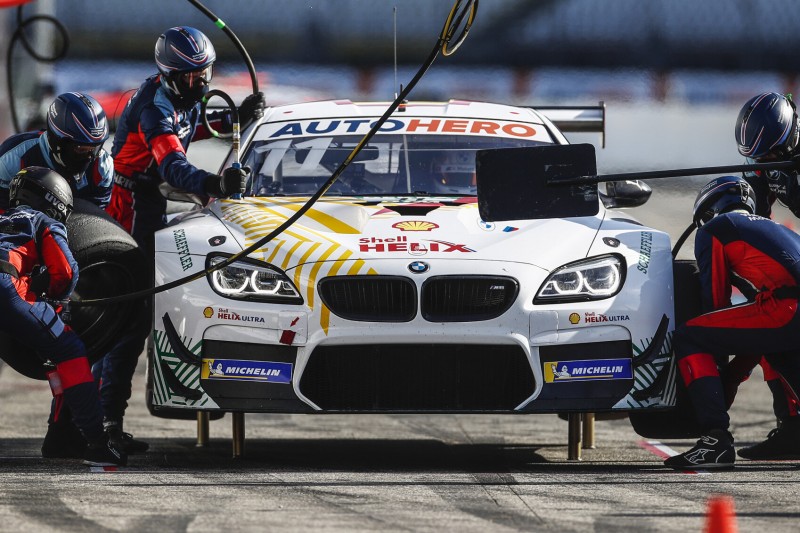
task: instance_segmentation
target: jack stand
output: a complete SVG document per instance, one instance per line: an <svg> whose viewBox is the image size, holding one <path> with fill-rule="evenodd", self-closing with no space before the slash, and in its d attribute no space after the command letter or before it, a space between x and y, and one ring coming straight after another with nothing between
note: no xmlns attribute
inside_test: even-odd
<svg viewBox="0 0 800 533"><path fill-rule="evenodd" d="M208 411L197 411L197 436L196 447L207 447L209 440L209 423L210 417Z"/></svg>
<svg viewBox="0 0 800 533"><path fill-rule="evenodd" d="M233 459L241 458L244 454L245 434L245 417L243 412L232 412L232 429L233 433L232 437L233 451Z"/></svg>
<svg viewBox="0 0 800 533"><path fill-rule="evenodd" d="M595 449L595 413L583 413L583 442L582 449Z"/></svg>
<svg viewBox="0 0 800 533"><path fill-rule="evenodd" d="M581 460L581 437L582 413L568 413L568 460Z"/></svg>

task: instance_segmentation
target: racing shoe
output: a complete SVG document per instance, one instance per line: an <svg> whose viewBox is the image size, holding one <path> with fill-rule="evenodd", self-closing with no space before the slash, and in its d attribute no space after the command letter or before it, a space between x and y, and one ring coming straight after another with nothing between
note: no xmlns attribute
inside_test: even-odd
<svg viewBox="0 0 800 533"><path fill-rule="evenodd" d="M117 448L106 434L99 441L89 444L83 456L83 464L94 466L123 466L127 465L127 454L123 451Z"/></svg>
<svg viewBox="0 0 800 533"><path fill-rule="evenodd" d="M800 420L796 417L792 417L779 424L779 426L769 432L766 440L752 446L743 448L738 451L738 455L743 458L753 460L775 460L800 459Z"/></svg>
<svg viewBox="0 0 800 533"><path fill-rule="evenodd" d="M149 443L136 439L129 433L122 431L122 424L117 422L112 422L106 421L104 424L104 430L109 439L117 449L124 451L127 455L133 455L146 452L149 448Z"/></svg>
<svg viewBox="0 0 800 533"><path fill-rule="evenodd" d="M672 468L682 470L708 469L713 468L718 469L733 468L735 460L735 452L732 435L726 430L715 429L699 439L694 447L686 452L669 458L664 461L665 465Z"/></svg>
<svg viewBox="0 0 800 533"><path fill-rule="evenodd" d="M41 448L42 457L49 458L82 458L86 449L87 443L79 429L71 420L63 422L50 423Z"/></svg>

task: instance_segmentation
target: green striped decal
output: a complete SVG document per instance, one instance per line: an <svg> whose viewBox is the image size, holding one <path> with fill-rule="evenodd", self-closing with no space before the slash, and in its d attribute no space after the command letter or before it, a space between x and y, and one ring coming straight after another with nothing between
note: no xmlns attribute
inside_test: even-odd
<svg viewBox="0 0 800 533"><path fill-rule="evenodd" d="M209 408L217 408L216 404L204 393L200 399L193 401L174 394L168 386L161 369L160 361L165 361L180 382L189 388L202 390L200 383L200 367L181 362L173 352L165 332L154 330L153 335L156 358L152 369L154 378L154 404L161 406L176 407L183 407L196 409ZM192 353L200 357L202 348L202 339L195 343L189 338L182 336L181 340Z"/></svg>

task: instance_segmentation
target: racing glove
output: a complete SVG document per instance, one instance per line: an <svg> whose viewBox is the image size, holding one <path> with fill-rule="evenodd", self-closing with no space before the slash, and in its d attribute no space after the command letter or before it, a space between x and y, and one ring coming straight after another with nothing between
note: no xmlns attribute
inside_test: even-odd
<svg viewBox="0 0 800 533"><path fill-rule="evenodd" d="M790 209L795 216L800 217L800 182L800 174L796 171L786 172L786 178L785 199L781 199L788 209Z"/></svg>
<svg viewBox="0 0 800 533"><path fill-rule="evenodd" d="M225 169L221 175L211 174L206 178L205 189L207 195L218 198L226 198L236 194L244 194L250 172L249 167L236 168L230 167Z"/></svg>
<svg viewBox="0 0 800 533"><path fill-rule="evenodd" d="M257 92L259 93L251 94L244 99L241 105L238 109L239 119L243 129L247 127L250 123L263 117L266 104L263 92Z"/></svg>

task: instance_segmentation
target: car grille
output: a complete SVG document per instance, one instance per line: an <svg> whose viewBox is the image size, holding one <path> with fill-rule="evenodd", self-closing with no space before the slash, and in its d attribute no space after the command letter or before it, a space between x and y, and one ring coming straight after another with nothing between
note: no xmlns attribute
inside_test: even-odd
<svg viewBox="0 0 800 533"><path fill-rule="evenodd" d="M417 296L415 284L409 278L385 276L337 276L321 279L318 286L321 299L331 312L342 318L357 321L392 322L409 322L416 316L416 306Z"/></svg>
<svg viewBox="0 0 800 533"><path fill-rule="evenodd" d="M518 291L518 285L514 279L506 277L460 276L442 276L429 278L422 286L421 294L422 317L429 321L436 322L455 322L488 320L501 315L509 308L515 299Z"/></svg>
<svg viewBox="0 0 800 533"><path fill-rule="evenodd" d="M302 394L324 410L345 411L377 411L410 412L426 411L459 412L511 411L534 393L535 381L524 350L520 346L485 345L387 344L387 345L318 346L312 353L301 378L300 387Z"/></svg>
<svg viewBox="0 0 800 533"><path fill-rule="evenodd" d="M417 312L417 295L415 283L409 278L394 276L336 276L322 279L319 283L318 289L322 300L332 313L342 318L355 321L394 322L407 322L413 320ZM508 310L515 300L519 290L518 283L513 278L497 276L436 276L425 280L421 290L421 314L425 320L433 322L458 322L487 320L498 317Z"/></svg>

